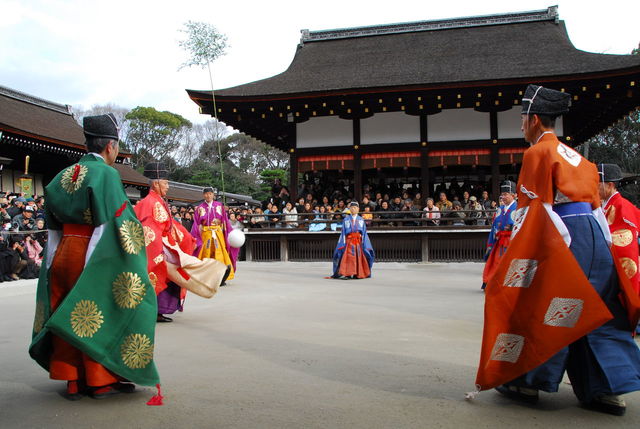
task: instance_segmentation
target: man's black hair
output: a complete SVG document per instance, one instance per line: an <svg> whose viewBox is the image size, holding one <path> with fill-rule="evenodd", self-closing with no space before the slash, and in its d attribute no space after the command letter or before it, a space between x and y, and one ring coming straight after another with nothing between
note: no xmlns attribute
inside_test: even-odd
<svg viewBox="0 0 640 429"><path fill-rule="evenodd" d="M99 153L103 152L109 142L114 140L110 138L94 137L86 136L86 143L87 151L94 153ZM116 141L115 144L119 144Z"/></svg>
<svg viewBox="0 0 640 429"><path fill-rule="evenodd" d="M554 128L555 126L556 118L558 117L554 116L544 115L540 114L536 114L539 118L542 126L546 128ZM529 114L529 120L533 119L534 114Z"/></svg>

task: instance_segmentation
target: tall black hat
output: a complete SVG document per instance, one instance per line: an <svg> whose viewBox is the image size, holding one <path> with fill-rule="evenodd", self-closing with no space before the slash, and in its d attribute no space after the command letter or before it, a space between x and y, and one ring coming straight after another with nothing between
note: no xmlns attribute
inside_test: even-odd
<svg viewBox="0 0 640 429"><path fill-rule="evenodd" d="M85 136L108 138L118 140L119 138L119 128L115 116L111 113L94 116L87 116L83 118L83 127Z"/></svg>
<svg viewBox="0 0 640 429"><path fill-rule="evenodd" d="M623 179L622 175L622 171L620 167L616 164L599 164L597 165L600 181L601 182L618 182Z"/></svg>
<svg viewBox="0 0 640 429"><path fill-rule="evenodd" d="M169 176L169 172L167 168L164 163L160 162L150 162L145 165L144 170L144 176L152 180L167 180Z"/></svg>
<svg viewBox="0 0 640 429"><path fill-rule="evenodd" d="M529 84L522 99L522 114L536 114L556 117L568 112L571 101L571 95L567 93L554 90L540 86Z"/></svg>
<svg viewBox="0 0 640 429"><path fill-rule="evenodd" d="M514 194L517 193L516 189L517 187L515 182L508 180L506 180L501 183L500 187L500 191L501 193L505 193L505 192Z"/></svg>

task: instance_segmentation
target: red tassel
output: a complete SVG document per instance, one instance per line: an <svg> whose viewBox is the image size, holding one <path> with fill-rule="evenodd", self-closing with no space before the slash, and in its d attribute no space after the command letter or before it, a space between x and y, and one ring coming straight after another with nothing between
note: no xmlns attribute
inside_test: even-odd
<svg viewBox="0 0 640 429"><path fill-rule="evenodd" d="M157 394L152 397L146 404L150 406L160 406L164 405L163 403L163 399L164 397L161 393L161 388L160 384L156 384L157 392Z"/></svg>
<svg viewBox="0 0 640 429"><path fill-rule="evenodd" d="M121 207L116 211L115 216L116 218L121 216L121 215L125 209L127 202L123 203Z"/></svg>
<svg viewBox="0 0 640 429"><path fill-rule="evenodd" d="M184 280L188 281L191 277L182 267L178 267L177 270L180 275L184 278Z"/></svg>
<svg viewBox="0 0 640 429"><path fill-rule="evenodd" d="M71 181L74 183L76 182L79 175L80 171L81 168L79 164L75 164L74 169L74 173L73 173Z"/></svg>

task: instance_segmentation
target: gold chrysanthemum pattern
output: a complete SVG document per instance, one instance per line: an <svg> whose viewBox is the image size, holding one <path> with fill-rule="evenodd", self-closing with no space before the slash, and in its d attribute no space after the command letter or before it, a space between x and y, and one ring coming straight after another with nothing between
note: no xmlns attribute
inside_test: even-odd
<svg viewBox="0 0 640 429"><path fill-rule="evenodd" d="M134 369L138 369L145 368L150 363L153 358L153 345L150 339L145 334L129 334L124 340L120 348L122 360L127 367Z"/></svg>
<svg viewBox="0 0 640 429"><path fill-rule="evenodd" d="M45 306L43 302L38 301L36 304L35 315L34 319L33 330L36 334L40 332L44 326L45 320Z"/></svg>
<svg viewBox="0 0 640 429"><path fill-rule="evenodd" d="M87 174L88 170L86 166L79 164L75 164L65 169L62 175L61 180L61 187L68 193L72 193L77 191L81 187L84 180ZM74 174L77 166L79 166L78 170L78 174L74 181Z"/></svg>
<svg viewBox="0 0 640 429"><path fill-rule="evenodd" d="M621 265L627 277L630 278L634 277L638 271L638 267L636 263L633 259L627 257L623 257L619 259Z"/></svg>
<svg viewBox="0 0 640 429"><path fill-rule="evenodd" d="M151 227L147 226L143 226L145 247L150 245L155 239L156 237L155 233Z"/></svg>
<svg viewBox="0 0 640 429"><path fill-rule="evenodd" d="M117 276L112 285L112 290L115 302L121 308L133 309L143 300L146 290L144 283L138 274L130 272L123 272Z"/></svg>
<svg viewBox="0 0 640 429"><path fill-rule="evenodd" d="M90 300L81 300L75 305L74 309L71 313L70 321L73 332L80 337L92 337L101 327L104 321L102 313L95 302Z"/></svg>
<svg viewBox="0 0 640 429"><path fill-rule="evenodd" d="M620 229L612 232L612 240L613 244L619 247L626 247L634 241L634 237L632 231L628 229Z"/></svg>
<svg viewBox="0 0 640 429"><path fill-rule="evenodd" d="M149 274L149 278L152 286L155 288L158 279L156 274L154 272L150 272Z"/></svg>
<svg viewBox="0 0 640 429"><path fill-rule="evenodd" d="M164 259L164 258L162 254L158 254L153 260L154 263L157 264L161 263Z"/></svg>
<svg viewBox="0 0 640 429"><path fill-rule="evenodd" d="M131 220L125 220L119 228L121 244L126 253L133 254L138 254L145 245L145 240L142 227L139 223Z"/></svg>
<svg viewBox="0 0 640 429"><path fill-rule="evenodd" d="M88 208L83 211L83 219L85 223L89 225L93 225L93 218L92 213L90 208Z"/></svg>
<svg viewBox="0 0 640 429"><path fill-rule="evenodd" d="M159 222L166 222L168 219L168 214L164 207L158 202L156 202L154 206L153 213L154 219Z"/></svg>

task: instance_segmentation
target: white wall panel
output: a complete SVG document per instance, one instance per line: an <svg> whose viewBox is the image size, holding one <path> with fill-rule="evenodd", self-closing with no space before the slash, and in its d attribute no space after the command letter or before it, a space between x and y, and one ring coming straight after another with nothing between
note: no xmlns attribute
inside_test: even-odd
<svg viewBox="0 0 640 429"><path fill-rule="evenodd" d="M353 145L353 121L341 119L336 116L327 116L325 117L312 117L307 121L296 124L297 141L296 144L297 148L328 147Z"/></svg>
<svg viewBox="0 0 640 429"><path fill-rule="evenodd" d="M466 109L448 109L434 115L429 115L427 120L428 134L428 141L432 142L437 141L478 140L483 140L490 139L490 120L489 113L478 112L471 108Z"/></svg>
<svg viewBox="0 0 640 429"><path fill-rule="evenodd" d="M509 110L500 112L497 113L498 139L524 138L521 129L521 106L515 106Z"/></svg>
<svg viewBox="0 0 640 429"><path fill-rule="evenodd" d="M378 113L371 117L361 120L360 124L361 128L361 144L373 144L396 143L416 142L420 141L420 120L418 116L414 116L408 115L403 112L385 112Z"/></svg>
<svg viewBox="0 0 640 429"><path fill-rule="evenodd" d="M507 111L498 112L498 139L524 138L521 129L521 114L522 108L518 105ZM556 120L556 127L555 131L558 136L563 136L563 118L559 116Z"/></svg>

